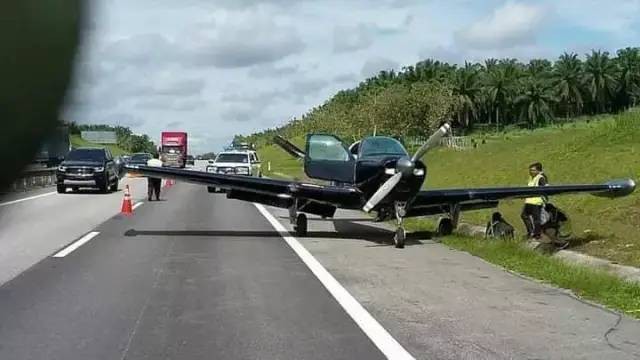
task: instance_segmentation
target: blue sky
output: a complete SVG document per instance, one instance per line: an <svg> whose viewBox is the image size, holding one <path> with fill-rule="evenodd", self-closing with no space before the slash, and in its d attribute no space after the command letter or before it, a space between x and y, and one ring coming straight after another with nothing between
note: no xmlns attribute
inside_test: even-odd
<svg viewBox="0 0 640 360"><path fill-rule="evenodd" d="M429 57L456 63L479 61L489 57L514 57L524 60L536 57L555 58L565 50L583 54L593 48L613 51L622 47L640 45L640 0L497 1L339 0L93 0L93 6L77 68L74 87L63 117L82 123L104 123L126 125L157 140L162 130L181 130L189 132L194 153L219 150L237 133L248 133L282 124L324 101L338 90L356 85L367 77L385 69L397 69Z"/></svg>

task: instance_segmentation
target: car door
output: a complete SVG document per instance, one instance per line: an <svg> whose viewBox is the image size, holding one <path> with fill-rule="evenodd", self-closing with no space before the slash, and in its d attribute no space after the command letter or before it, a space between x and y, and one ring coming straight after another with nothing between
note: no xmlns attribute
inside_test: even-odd
<svg viewBox="0 0 640 360"><path fill-rule="evenodd" d="M113 159L113 157L109 149L105 149L105 170L108 177L111 181L114 177L117 177L117 170L115 167L115 163Z"/></svg>
<svg viewBox="0 0 640 360"><path fill-rule="evenodd" d="M252 171L253 176L257 176L261 175L261 163L259 158L258 157L257 153L251 153L251 158L250 156Z"/></svg>

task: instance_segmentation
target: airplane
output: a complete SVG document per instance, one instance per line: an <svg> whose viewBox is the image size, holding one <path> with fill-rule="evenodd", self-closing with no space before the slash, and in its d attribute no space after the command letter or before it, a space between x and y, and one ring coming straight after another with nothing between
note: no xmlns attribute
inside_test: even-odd
<svg viewBox="0 0 640 360"><path fill-rule="evenodd" d="M366 213L375 212L384 219L395 218L397 226L393 240L396 248L404 248L406 235L403 223L405 218L437 215L441 215L437 230L440 235L450 235L458 225L461 212L498 207L499 200L537 196L545 196L575 193L589 193L595 196L613 198L630 195L635 189L636 183L630 179L609 181L603 184L552 185L538 187L504 187L482 188L423 189L427 174L427 165L421 160L428 151L438 145L440 141L452 128L445 122L411 157L399 140L385 136L372 136L366 137L348 146L337 136L324 133L307 134L304 151L280 136L275 137L274 142L291 155L303 161L304 171L309 178L329 183L324 185L309 182L201 172L163 167L140 166L133 170L145 176L165 178L224 189L228 198L289 209L289 219L297 236L304 237L308 233L307 214L319 215L323 218L333 218L337 209L361 210Z"/></svg>

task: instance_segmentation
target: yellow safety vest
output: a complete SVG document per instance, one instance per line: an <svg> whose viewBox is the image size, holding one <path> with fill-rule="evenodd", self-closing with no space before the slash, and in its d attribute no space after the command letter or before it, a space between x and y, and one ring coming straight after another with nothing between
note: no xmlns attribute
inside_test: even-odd
<svg viewBox="0 0 640 360"><path fill-rule="evenodd" d="M530 197L525 199L525 203L527 204L538 205L544 205L544 201L543 197ZM543 175L539 174L529 180L528 186L532 187L539 186L539 182Z"/></svg>

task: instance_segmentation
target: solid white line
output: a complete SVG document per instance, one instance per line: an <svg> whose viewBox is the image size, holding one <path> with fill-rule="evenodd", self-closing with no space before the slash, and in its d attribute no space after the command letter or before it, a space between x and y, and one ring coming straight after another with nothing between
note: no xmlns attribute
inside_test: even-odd
<svg viewBox="0 0 640 360"><path fill-rule="evenodd" d="M134 210L140 206L144 204L144 202L136 202L132 207L133 211Z"/></svg>
<svg viewBox="0 0 640 360"><path fill-rule="evenodd" d="M415 359L412 355L397 342L347 290L303 247L296 238L290 235L286 229L263 205L254 203L255 206L280 234L288 244L350 316L385 356L390 359Z"/></svg>
<svg viewBox="0 0 640 360"><path fill-rule="evenodd" d="M48 192L50 193L46 193L29 197L11 201L2 203L0 203L0 207L14 204L26 201L40 198L52 195L58 193L56 192Z"/></svg>
<svg viewBox="0 0 640 360"><path fill-rule="evenodd" d="M95 231L87 234L78 240L59 252L52 256L55 257L64 257L66 256L75 250L95 237L100 233Z"/></svg>

